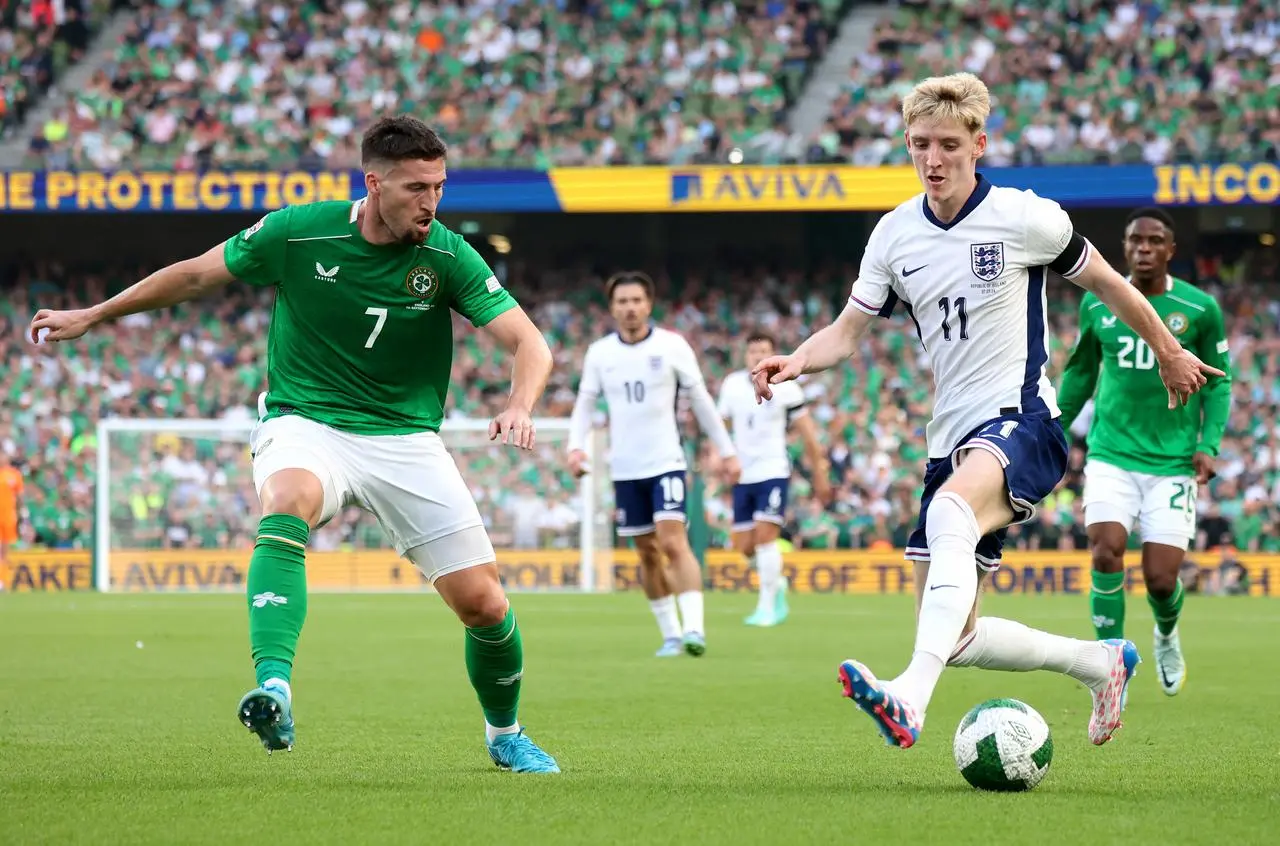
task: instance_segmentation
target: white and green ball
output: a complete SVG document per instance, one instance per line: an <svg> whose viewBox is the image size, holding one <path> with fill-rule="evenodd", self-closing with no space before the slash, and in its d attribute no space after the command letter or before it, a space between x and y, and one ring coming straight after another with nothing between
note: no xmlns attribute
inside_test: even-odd
<svg viewBox="0 0 1280 846"><path fill-rule="evenodd" d="M964 778L975 788L997 791L1024 791L1035 787L1047 774L1053 755L1053 744L1049 727L1040 714L1028 705L1016 699L1003 698L985 701L972 708L959 723L954 740L954 755L956 764Z"/></svg>

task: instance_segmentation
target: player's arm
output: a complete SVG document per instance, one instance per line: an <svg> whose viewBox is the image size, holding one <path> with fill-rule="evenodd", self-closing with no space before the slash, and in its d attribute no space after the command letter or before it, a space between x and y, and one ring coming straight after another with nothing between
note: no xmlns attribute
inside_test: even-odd
<svg viewBox="0 0 1280 846"><path fill-rule="evenodd" d="M569 470L577 477L588 471L586 445L591 426L591 418L602 390L593 353L594 347L589 347L584 358L582 376L570 419L568 442L569 458Z"/></svg>
<svg viewBox="0 0 1280 846"><path fill-rule="evenodd" d="M1095 391L1101 362L1101 344L1091 321L1087 298L1081 304L1079 316L1079 337L1066 365L1059 390L1058 402L1061 412L1060 422L1064 429L1070 429L1073 422Z"/></svg>
<svg viewBox="0 0 1280 846"><path fill-rule="evenodd" d="M1207 481L1212 469L1212 460L1218 456L1222 439L1230 412L1232 381L1228 344L1222 312L1216 301L1210 301L1203 319L1206 325L1198 340L1198 353L1202 360L1222 371L1223 376L1210 376L1203 391L1202 417L1200 433L1196 452L1205 456L1208 461L1202 459L1197 462L1197 471L1202 483Z"/></svg>
<svg viewBox="0 0 1280 846"><path fill-rule="evenodd" d="M1028 267L1047 266L1096 296L1122 321L1139 335L1154 352L1160 367L1160 375L1168 390L1170 409L1179 402L1185 405L1188 398L1205 384L1206 375L1222 373L1204 363L1188 350L1184 350L1164 324L1146 298L1124 279L1083 237L1076 233L1066 212L1056 203L1032 195L1024 216L1024 245Z"/></svg>
<svg viewBox="0 0 1280 846"><path fill-rule="evenodd" d="M1185 405L1189 397L1204 386L1209 375L1223 376L1223 371L1205 364L1193 353L1180 345L1145 297L1116 271L1096 251L1090 250L1091 254L1083 272L1072 281L1093 293L1122 321L1136 332L1155 353L1162 378L1169 392L1169 408L1178 403Z"/></svg>
<svg viewBox="0 0 1280 846"><path fill-rule="evenodd" d="M513 357L512 385L506 409L494 418L489 427L490 441L504 435L503 443L513 443L521 449L533 448L535 432L531 412L545 389L553 364L552 356L545 339L514 298L500 283L485 261L471 245L459 236L456 246L456 260L450 275L451 307L488 335Z"/></svg>
<svg viewBox="0 0 1280 846"><path fill-rule="evenodd" d="M830 467L826 452L821 443L816 422L803 406L799 406L790 416L790 425L801 437L812 480L815 495L824 506L830 505L831 496Z"/></svg>
<svg viewBox="0 0 1280 846"><path fill-rule="evenodd" d="M199 256L174 263L155 272L106 301L85 309L63 311L40 309L31 321L30 334L33 342L70 340L78 337L98 325L136 313L161 309L201 297L231 282L235 277L228 269L223 256L223 245L218 245Z"/></svg>
<svg viewBox="0 0 1280 846"><path fill-rule="evenodd" d="M726 426L726 430L732 435L732 405L731 396L732 386L730 378L722 380L716 404L717 408L717 412Z"/></svg>
<svg viewBox="0 0 1280 846"><path fill-rule="evenodd" d="M750 374L758 401L772 399L773 392L770 386L792 380L803 374L825 371L850 358L856 350L858 342L876 316L887 317L891 315L898 298L893 289L893 275L884 257L884 241L888 218L884 217L878 222L869 239L860 264L859 274L845 308L833 323L810 336L790 356L772 356L759 363Z"/></svg>
<svg viewBox="0 0 1280 846"><path fill-rule="evenodd" d="M709 393L692 347L682 338L677 340L674 358L678 387L686 391L694 414L702 430L712 441L720 455L726 459L736 457L736 450L715 402Z"/></svg>
<svg viewBox="0 0 1280 846"><path fill-rule="evenodd" d="M819 372L832 368L850 358L856 350L858 341L871 324L874 315L851 301L832 324L817 332L801 344L793 354L802 361L798 375Z"/></svg>
<svg viewBox="0 0 1280 846"><path fill-rule="evenodd" d="M856 349L858 340L865 332L874 316L851 300L834 322L806 339L790 356L772 356L761 361L750 374L758 401L772 399L773 393L771 386L798 378L802 374L818 372L829 369L850 358Z"/></svg>
<svg viewBox="0 0 1280 846"><path fill-rule="evenodd" d="M530 414L543 393L553 367L553 356L543 335L521 307L517 305L504 311L484 324L482 330L513 357L512 383L507 408Z"/></svg>

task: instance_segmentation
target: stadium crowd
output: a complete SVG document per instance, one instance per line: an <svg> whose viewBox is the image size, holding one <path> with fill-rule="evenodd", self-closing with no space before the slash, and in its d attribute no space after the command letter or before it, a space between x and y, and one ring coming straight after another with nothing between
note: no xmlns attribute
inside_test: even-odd
<svg viewBox="0 0 1280 846"><path fill-rule="evenodd" d="M443 1L431 3L318 0L303 3L143 2L109 62L61 110L71 134L58 143L36 134L31 147L31 164L55 161L81 167L254 167L345 168L359 164L352 131L380 112L409 108L430 115L452 145L451 159L461 167L494 167L689 161L712 156L721 143L736 143L777 126L831 37L842 11L840 0L771 0L765 3L568 0L552 4L528 0Z"/></svg>
<svg viewBox="0 0 1280 846"><path fill-rule="evenodd" d="M103 415L131 418L223 418L250 423L265 380L265 328L270 316L270 294L235 285L218 297L155 315L135 315L70 344L33 346L23 333L36 307L70 307L98 301L147 272L145 267L75 268L44 262L0 269L0 335L6 367L0 375L0 449L24 475L19 547L85 548L92 543L97 420ZM807 480L796 480L788 535L797 547L901 548L916 517L930 386L921 380L922 354L909 323L899 318L868 338L851 364L804 383L831 462L836 501L825 509L812 497ZM1241 549L1280 552L1280 297L1274 249L1234 262L1204 257L1177 270L1220 295L1233 351L1234 407L1214 482L1201 491L1199 549L1233 544ZM165 432L115 436L110 457L112 544L117 547L239 547L252 544L257 508L246 445L210 432L197 437ZM564 466L564 440L546 435L532 460L460 430L458 420L495 414L504 402L510 367L486 338L461 322L445 435L459 450L457 455L498 544L574 546L582 506ZM659 321L685 334L698 352L713 394L726 373L741 366L744 335L753 328L767 328L788 350L841 307L853 267L777 271L758 269L691 269L660 277ZM554 346L557 365L540 414L568 417L585 346L611 323L600 292L602 278L588 267L545 270L514 261L506 280ZM1012 543L1029 548L1083 548L1079 430L1070 474L1032 523L1014 529ZM385 545L375 521L351 508L313 536L317 548L365 548ZM725 545L731 516L728 492L716 483L716 462L685 412L691 443L703 443L699 466L708 486L704 505L715 545ZM1076 334L1076 290L1060 280L1052 294L1052 368L1057 375Z"/></svg>
<svg viewBox="0 0 1280 846"><path fill-rule="evenodd" d="M34 127L27 165L38 168L350 167L358 164L352 131L377 112L409 108L432 117L452 145L457 167L534 167L586 164L678 164L723 161L737 149L748 163L813 162L876 165L907 160L900 138L900 98L919 77L965 69L981 74L993 92L988 162L994 165L1274 160L1280 157L1280 7L1266 0L926 0L885 6L868 50L857 56L824 124L809 138L790 130L785 118L853 3L848 0L558 0L442 0L430 3L315 0L295 5L224 0L136 0L140 9L112 56L45 126ZM50 37L47 27L17 37L37 54Z"/></svg>
<svg viewBox="0 0 1280 846"><path fill-rule="evenodd" d="M0 0L0 140L16 133L30 110L68 66L82 58L99 23L111 9L124 3L117 0ZM67 135L56 127L36 127L38 137L63 141Z"/></svg>
<svg viewBox="0 0 1280 846"><path fill-rule="evenodd" d="M993 101L986 160L989 165L1116 164L1276 161L1280 156L1280 6L1266 0L1142 0L1013 0L1009 2L908 2L879 20L871 50L857 57L820 138L828 160L868 165L908 162L902 143L900 98L922 77L965 70L978 74L990 88Z"/></svg>

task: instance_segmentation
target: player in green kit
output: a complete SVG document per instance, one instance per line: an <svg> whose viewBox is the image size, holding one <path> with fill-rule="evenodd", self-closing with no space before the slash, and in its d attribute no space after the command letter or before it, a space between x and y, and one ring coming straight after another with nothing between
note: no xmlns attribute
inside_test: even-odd
<svg viewBox="0 0 1280 846"><path fill-rule="evenodd" d="M524 734L516 718L523 668L522 636L497 574L494 551L469 490L439 436L454 351L451 314L455 310L488 333L515 358L508 407L490 423L490 438L531 450L535 436L531 413L549 377L553 359L542 335L472 247L434 219L446 179L446 147L437 134L416 118L403 116L377 121L362 138L362 160L368 197L355 202L325 202L280 209L200 257L170 265L94 309L38 312L31 325L32 340L68 341L104 321L193 299L234 281L277 289L268 342L268 391L259 401L260 419L251 439L254 477L263 511L248 577L249 630L258 686L242 698L236 716L271 750L293 748L291 672L307 608L305 552L310 532L350 504L374 513L398 552L419 567L464 625L465 663L485 717L487 751L499 767L519 772L560 772L555 761Z"/></svg>
<svg viewBox="0 0 1280 846"><path fill-rule="evenodd" d="M1231 385L1228 350L1221 310L1212 297L1167 272L1175 247L1173 218L1158 208L1143 208L1128 216L1123 245L1133 285L1146 296L1173 335L1204 362L1228 375L1209 377L1204 389L1179 406L1164 388L1151 349L1090 293L1085 295L1080 308L1080 336L1063 375L1059 395L1062 425L1068 428L1091 396L1096 402L1089 430L1083 503L1093 562L1091 607L1098 639L1123 637L1125 610L1124 555L1129 533L1136 524L1142 540L1142 569L1150 606L1155 617L1154 654L1162 690L1171 697L1181 690L1187 674L1177 628L1184 595L1178 572L1196 528L1197 489L1210 480L1229 412Z"/></svg>

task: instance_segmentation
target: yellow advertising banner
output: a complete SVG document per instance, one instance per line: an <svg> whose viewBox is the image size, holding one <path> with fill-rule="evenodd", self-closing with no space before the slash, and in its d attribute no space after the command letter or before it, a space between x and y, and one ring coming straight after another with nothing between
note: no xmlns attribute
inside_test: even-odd
<svg viewBox="0 0 1280 846"><path fill-rule="evenodd" d="M774 167L728 166L679 168L659 167L591 167L554 169L548 174L562 209L567 212L630 211L704 212L709 211L751 211L888 210L920 192L919 180L911 166L868 168L845 166L782 166Z"/></svg>
<svg viewBox="0 0 1280 846"><path fill-rule="evenodd" d="M88 552L77 550L65 551L51 551L9 552L6 560L0 562L0 582L7 591L33 591L92 590L94 586L92 559Z"/></svg>
<svg viewBox="0 0 1280 846"><path fill-rule="evenodd" d="M236 591L244 588L251 550L121 550L111 553L112 589L135 592L168 591ZM913 591L913 569L898 550L871 552L863 550L798 550L784 556L784 571L795 591L803 593L894 594ZM431 589L415 567L389 550L310 552L307 557L308 588L323 591L414 591ZM1090 556L1084 551L1007 552L1000 570L988 577L988 592L1085 594L1089 588ZM81 551L14 553L0 574L6 588L13 591L93 589L93 571L90 553ZM577 590L581 579L581 558L576 550L500 550L496 553L503 583L513 590L538 591ZM709 590L729 592L757 590L757 575L736 552L714 549L706 554L706 580ZM605 550L597 552L595 582L598 590L632 590L640 588L640 569L635 550ZM1250 574L1250 595L1267 596L1280 591L1280 555L1242 554L1238 558ZM1140 567L1128 568L1127 589L1134 593L1143 592ZM1217 555L1197 558L1205 574L1217 569Z"/></svg>

